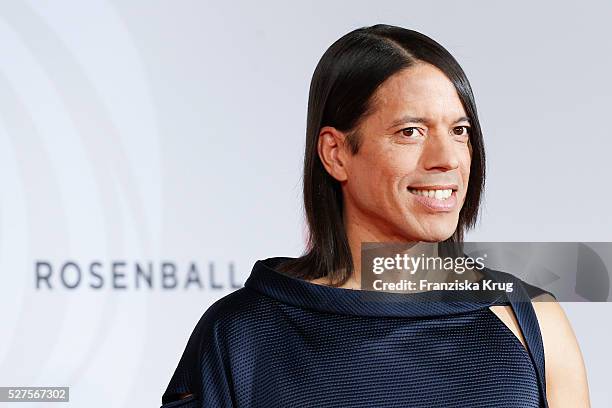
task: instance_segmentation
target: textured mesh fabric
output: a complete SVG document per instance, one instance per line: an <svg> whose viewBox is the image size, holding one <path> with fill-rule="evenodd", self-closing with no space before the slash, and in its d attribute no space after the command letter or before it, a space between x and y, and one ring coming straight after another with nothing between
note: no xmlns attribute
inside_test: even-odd
<svg viewBox="0 0 612 408"><path fill-rule="evenodd" d="M273 268L287 258L279 257L257 261L244 287L218 300L206 310L190 337L178 365L162 398L162 407L505 407L546 407L542 341L530 299L545 291L503 272L488 272L497 280L513 280L521 285L512 298L501 294L486 302L420 302L408 301L413 294L395 294L335 288L315 284L281 274ZM524 347L511 330L488 308L493 305L512 305L528 348ZM175 400L181 393L192 393L190 398Z"/></svg>

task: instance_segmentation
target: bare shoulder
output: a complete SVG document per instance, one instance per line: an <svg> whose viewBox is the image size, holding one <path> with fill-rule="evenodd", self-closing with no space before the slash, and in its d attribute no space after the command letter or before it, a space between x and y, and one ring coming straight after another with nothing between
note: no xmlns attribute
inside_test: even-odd
<svg viewBox="0 0 612 408"><path fill-rule="evenodd" d="M569 407L590 407L588 387L586 371L581 351L573 329L561 305L554 297L547 293L543 293L533 298L532 302L538 321L541 330L544 347L546 372L547 394L550 408Z"/></svg>

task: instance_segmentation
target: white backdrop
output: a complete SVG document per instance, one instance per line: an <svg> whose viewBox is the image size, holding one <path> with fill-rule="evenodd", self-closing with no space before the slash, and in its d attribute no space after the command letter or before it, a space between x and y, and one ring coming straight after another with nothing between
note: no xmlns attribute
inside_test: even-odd
<svg viewBox="0 0 612 408"><path fill-rule="evenodd" d="M89 0L79 1L9 1L0 3L0 386L71 386L70 407L157 406L194 325L209 305L245 281L255 260L273 256L297 256L303 247L300 181L308 86L316 63L329 45L349 30L381 22L419 30L443 44L462 64L472 83L484 131L489 166L482 224L467 239L487 241L612 241L612 226L609 151L612 146L609 119L612 63L609 1L558 2L417 1L249 2ZM609 406L611 304L564 304L585 355L594 408Z"/></svg>

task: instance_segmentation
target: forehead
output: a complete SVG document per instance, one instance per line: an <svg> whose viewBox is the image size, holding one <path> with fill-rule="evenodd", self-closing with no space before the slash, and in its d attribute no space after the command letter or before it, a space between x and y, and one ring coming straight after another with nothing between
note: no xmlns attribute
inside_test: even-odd
<svg viewBox="0 0 612 408"><path fill-rule="evenodd" d="M465 111L454 86L444 73L436 67L427 63L417 63L417 64L398 72L390 77L378 88L373 97L374 114L380 120L393 119L399 115L408 114L426 118L432 121L454 121L461 116L465 116Z"/></svg>

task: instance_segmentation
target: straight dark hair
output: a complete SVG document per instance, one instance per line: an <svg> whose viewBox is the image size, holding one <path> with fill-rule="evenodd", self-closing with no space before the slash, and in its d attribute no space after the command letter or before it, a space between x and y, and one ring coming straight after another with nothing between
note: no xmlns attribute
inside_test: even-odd
<svg viewBox="0 0 612 408"><path fill-rule="evenodd" d="M392 75L419 62L426 62L439 68L454 85L471 124L470 141L472 152L469 182L465 201L459 215L457 228L452 236L444 242L453 246L463 242L464 231L475 226L485 180L485 156L482 135L473 94L470 84L463 70L453 56L443 47L432 39L416 31L384 24L359 28L341 37L328 48L318 63L313 75L309 93L303 179L304 209L309 230L307 248L301 256L281 264L278 270L298 278L309 280L327 276L333 286L342 286L353 273L353 262L343 219L343 197L339 182L326 171L319 157L317 147L320 129L327 125L347 133L349 147L353 155L358 153L361 139L358 130L360 120L367 116L373 108L372 97L379 86Z"/></svg>

